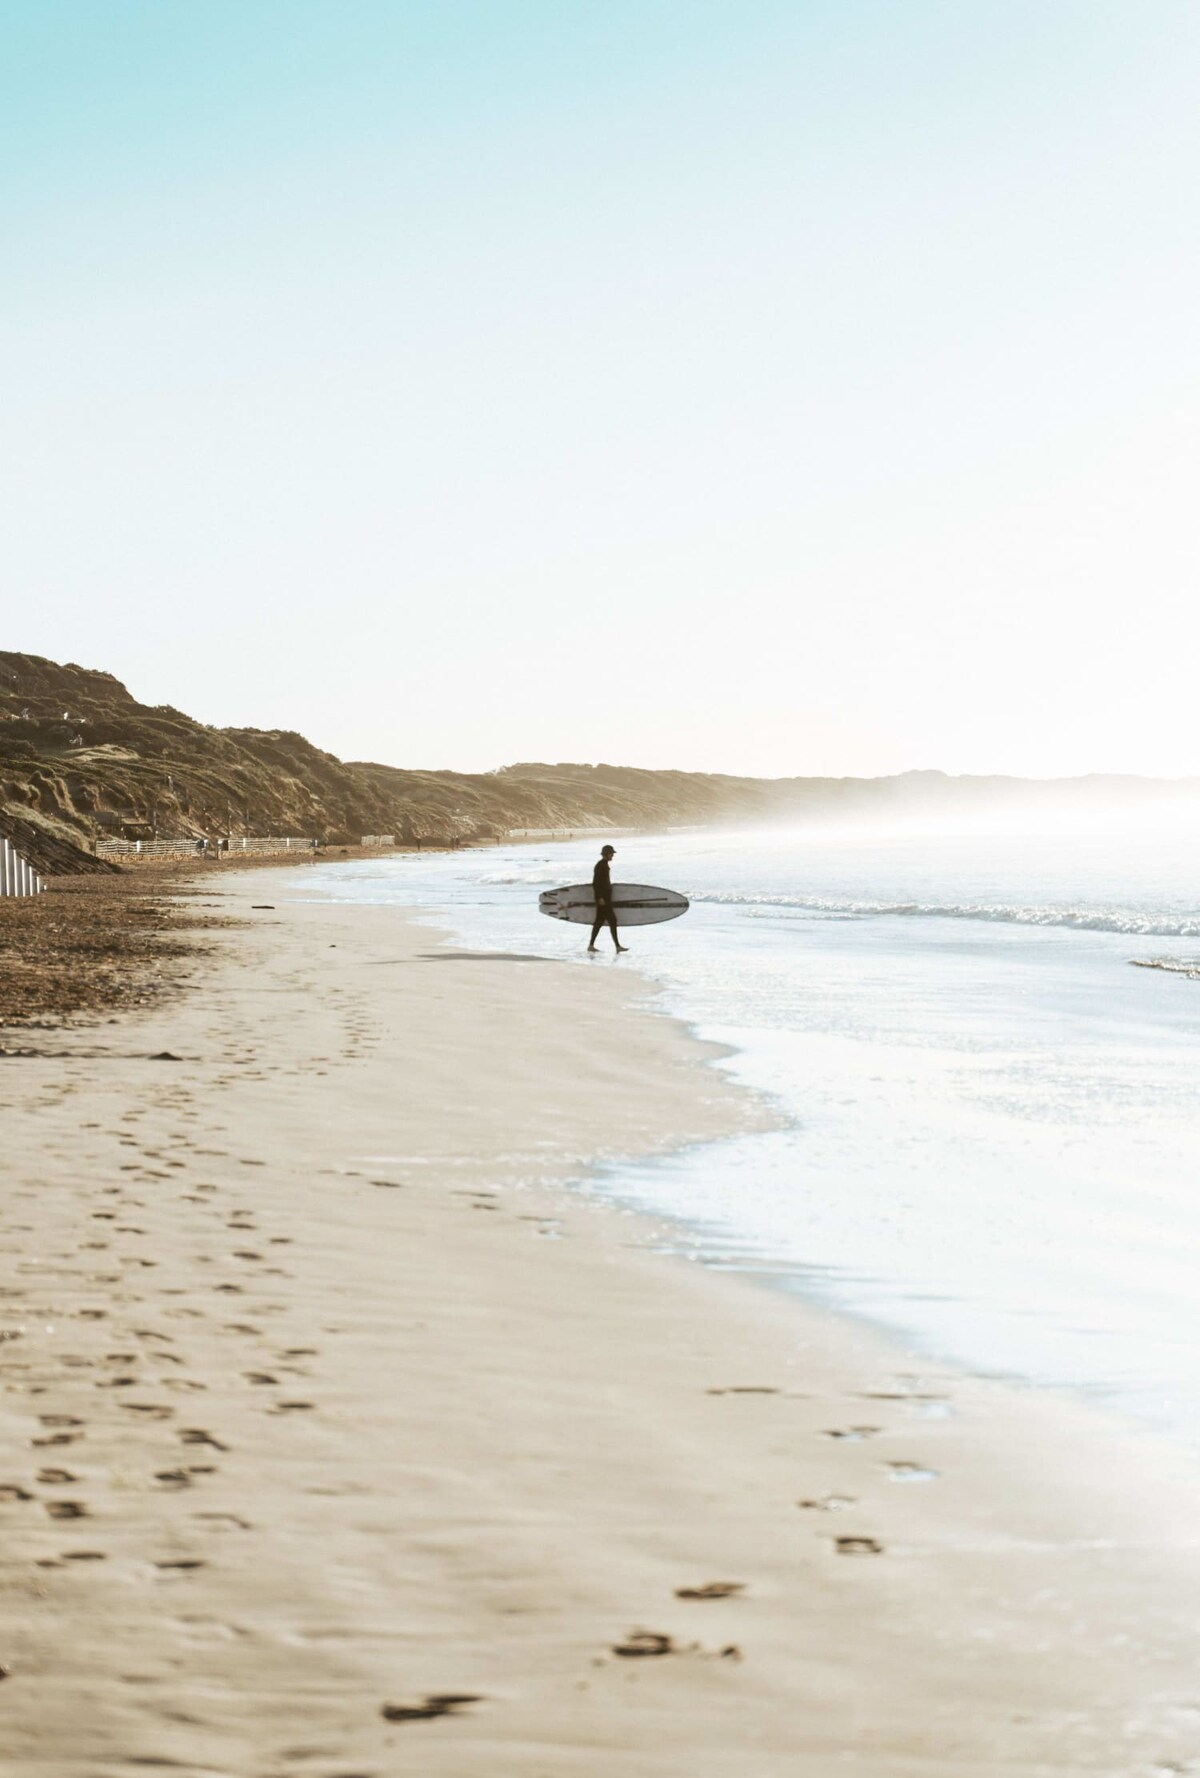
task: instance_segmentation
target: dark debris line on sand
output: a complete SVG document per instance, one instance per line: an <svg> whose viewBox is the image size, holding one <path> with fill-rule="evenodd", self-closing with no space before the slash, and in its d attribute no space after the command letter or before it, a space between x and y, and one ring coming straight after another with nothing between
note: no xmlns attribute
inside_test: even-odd
<svg viewBox="0 0 1200 1778"><path fill-rule="evenodd" d="M186 933L229 923L218 916L190 914L175 898L187 894L186 875L181 870L53 879L47 893L33 901L0 900L0 1025L28 1025L39 1020L113 1013L141 1008L181 988L201 952Z"/></svg>

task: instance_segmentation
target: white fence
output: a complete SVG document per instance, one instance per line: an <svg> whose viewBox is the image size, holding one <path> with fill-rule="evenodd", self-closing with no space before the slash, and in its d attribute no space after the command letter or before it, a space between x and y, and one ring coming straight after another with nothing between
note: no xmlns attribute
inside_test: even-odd
<svg viewBox="0 0 1200 1778"><path fill-rule="evenodd" d="M17 850L6 837L0 840L0 898L35 896L45 890L45 882L29 862Z"/></svg>
<svg viewBox="0 0 1200 1778"><path fill-rule="evenodd" d="M94 850L97 857L119 858L138 856L164 857L196 852L196 842L192 840L133 841L121 839L100 839L95 842Z"/></svg>
<svg viewBox="0 0 1200 1778"><path fill-rule="evenodd" d="M361 847L366 848L385 848L394 847L397 843L395 834L388 835L361 835Z"/></svg>
<svg viewBox="0 0 1200 1778"><path fill-rule="evenodd" d="M159 858L192 856L257 855L313 850L317 842L305 837L284 836L271 838L233 838L226 842L213 839L203 840L186 838L139 841L119 839L96 840L95 849L97 857L130 858L138 857Z"/></svg>

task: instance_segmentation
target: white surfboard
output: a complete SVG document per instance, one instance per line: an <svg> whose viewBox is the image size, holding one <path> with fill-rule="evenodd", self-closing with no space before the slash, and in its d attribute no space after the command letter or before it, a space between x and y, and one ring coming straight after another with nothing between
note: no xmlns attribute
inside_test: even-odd
<svg viewBox="0 0 1200 1778"><path fill-rule="evenodd" d="M688 911L689 903L686 897L670 890L643 885L612 884L613 905L618 927L658 923L676 918ZM597 913L592 885L587 883L545 891L539 897L539 911L547 916L573 923L590 926L596 921Z"/></svg>

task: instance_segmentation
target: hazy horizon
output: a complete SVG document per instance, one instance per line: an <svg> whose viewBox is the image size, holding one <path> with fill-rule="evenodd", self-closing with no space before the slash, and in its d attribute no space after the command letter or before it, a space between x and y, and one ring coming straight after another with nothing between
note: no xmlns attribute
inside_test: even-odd
<svg viewBox="0 0 1200 1778"><path fill-rule="evenodd" d="M909 769L1032 777L1200 774L1194 686L1200 270L1194 215L1200 15L1184 2L885 0L557 6L540 1L208 0L204 7L0 0L0 206L14 268L5 290L6 636L15 649L99 667L211 724L293 728L344 758L487 771L504 761L613 759L746 776L884 776Z"/></svg>

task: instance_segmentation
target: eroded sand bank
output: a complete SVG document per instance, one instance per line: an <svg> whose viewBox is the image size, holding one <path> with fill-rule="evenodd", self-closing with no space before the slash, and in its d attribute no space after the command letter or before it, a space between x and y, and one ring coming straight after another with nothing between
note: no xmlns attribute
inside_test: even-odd
<svg viewBox="0 0 1200 1778"><path fill-rule="evenodd" d="M227 1778L609 1778L802 1778L1200 1771L1196 1473L1185 1459L1064 1403L937 1371L849 1324L654 1251L658 1230L561 1188L589 1161L744 1127L767 1114L725 1082L686 1032L641 1009L631 973L455 953L391 910L302 904L296 873L256 872L213 891L250 924L218 935L218 961L171 1011L90 1029L28 1032L0 1068L4 1171L0 1431L0 1769L11 1778L127 1778L154 1768ZM425 1717L428 1698L472 1699ZM691 1599L714 1582L742 1590Z"/></svg>

